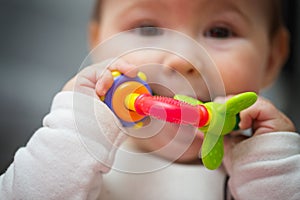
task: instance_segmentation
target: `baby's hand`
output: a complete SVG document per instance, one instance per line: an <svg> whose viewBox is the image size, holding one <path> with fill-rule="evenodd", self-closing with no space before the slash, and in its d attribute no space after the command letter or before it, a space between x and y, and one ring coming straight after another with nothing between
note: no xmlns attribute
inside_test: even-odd
<svg viewBox="0 0 300 200"><path fill-rule="evenodd" d="M252 128L253 133L253 137L256 137L258 135L281 131L284 132L295 132L295 127L292 121L284 114L280 111L269 101L261 97L259 97L256 103L250 107L240 112L240 119L239 128L242 130ZM248 137L239 134L235 134L240 131L238 131L225 136L224 139L224 148L225 152L224 157L224 165L228 173L231 174L233 158L231 155L231 152L236 145L241 142L248 139Z"/></svg>
<svg viewBox="0 0 300 200"><path fill-rule="evenodd" d="M123 60L120 60L110 65L108 61L107 61L87 67L81 71L74 77L63 87L63 91L68 91L73 90L77 92L83 93L95 97L104 96L109 89L112 85L114 80L111 71L118 71L124 74L129 77L135 77L138 71L136 66L130 64Z"/></svg>
<svg viewBox="0 0 300 200"><path fill-rule="evenodd" d="M103 172L107 172L113 164L114 160L114 154L121 144L125 141L127 137L121 124L112 112L108 112L109 108L100 101L100 96L105 95L106 93L113 83L113 77L110 71L117 70L128 76L136 76L137 68L132 65L130 65L124 61L120 61L110 65L111 62L107 61L100 63L85 68L81 71L64 86L63 91L74 91L73 97L73 107L74 119L76 124L76 128L89 153L101 163L103 163ZM78 100L74 100L75 96Z"/></svg>
<svg viewBox="0 0 300 200"><path fill-rule="evenodd" d="M286 115L281 112L269 101L261 97L259 97L256 103L252 106L240 112L240 118L241 120L239 124L239 128L242 130L250 128L252 128L254 136L255 135L263 134L265 133L281 131L288 131L295 132L295 127L293 123Z"/></svg>
<svg viewBox="0 0 300 200"><path fill-rule="evenodd" d="M254 136L267 133L273 132L284 131L288 131L295 132L296 130L294 125L292 121L284 114L275 107L271 102L264 98L259 97L254 105L240 112L240 117L239 130L245 130L251 128ZM230 134L225 136L224 139L225 152L234 147L238 143L248 138L247 137L239 134L239 131L235 132L235 131Z"/></svg>
<svg viewBox="0 0 300 200"><path fill-rule="evenodd" d="M242 131L247 129L252 128L253 134L255 136L262 134L281 131L287 131L296 132L295 127L292 121L284 114L275 107L271 102L264 98L259 97L254 105L240 112L240 120L239 127ZM240 132L238 131L225 136L224 138L225 158L228 153L234 146L247 138L246 136L235 134Z"/></svg>

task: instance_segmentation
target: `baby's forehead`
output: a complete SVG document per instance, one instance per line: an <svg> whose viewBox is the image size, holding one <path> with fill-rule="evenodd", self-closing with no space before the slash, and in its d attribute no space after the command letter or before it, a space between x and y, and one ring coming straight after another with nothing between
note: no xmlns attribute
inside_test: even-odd
<svg viewBox="0 0 300 200"><path fill-rule="evenodd" d="M183 0L126 0L128 1L120 0L98 0L99 4L106 4L117 5L112 8L117 9L121 8L119 7L130 9L134 9L140 7L149 6L148 9L152 9L154 10L160 8L165 8L176 7L180 6L182 8L192 7L193 8L198 9L199 13L205 11L205 9L210 8L227 8L231 6L233 6L250 5L249 10L251 6L251 5L255 5L259 7L265 8L270 7L274 0L262 0L264 1L258 0L220 0L216 1L212 0L187 0L189 1ZM170 10L165 10L165 12L170 12Z"/></svg>
<svg viewBox="0 0 300 200"><path fill-rule="evenodd" d="M161 20L165 20L165 16L169 17L174 16L180 17L179 15L187 16L191 13L197 13L193 16L203 19L202 16L206 14L217 15L221 12L228 10L244 11L245 15L252 16L257 16L256 20L262 21L267 20L267 27L278 26L276 23L279 19L277 10L275 6L279 0L212 0L143 0L98 0L94 13L94 20L96 17L100 19L103 14L102 11L104 11L106 15L111 16L119 12L123 12L125 16L129 12L149 13L160 12L155 15L161 17L160 21ZM121 16L120 19L124 20Z"/></svg>
<svg viewBox="0 0 300 200"><path fill-rule="evenodd" d="M166 14L179 14L185 11L195 12L199 14L204 14L210 11L214 11L217 15L219 11L228 10L241 10L247 12L249 16L250 14L256 15L259 10L265 14L270 9L272 0L238 0L220 0L216 1L210 0L157 0L130 0L126 1L122 0L102 0L102 6L107 8L110 11L120 11L124 10L126 11L130 11L142 8L146 9L150 11L158 11L162 10Z"/></svg>

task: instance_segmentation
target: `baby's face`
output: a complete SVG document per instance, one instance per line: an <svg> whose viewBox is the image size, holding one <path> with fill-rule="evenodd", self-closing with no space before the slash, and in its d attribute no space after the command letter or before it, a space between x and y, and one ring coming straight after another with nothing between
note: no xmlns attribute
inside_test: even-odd
<svg viewBox="0 0 300 200"><path fill-rule="evenodd" d="M271 43L269 36L269 25L267 7L267 1L255 0L220 0L216 1L208 0L132 0L128 1L120 0L105 0L102 5L101 20L99 26L99 42L104 40L117 33L135 28L141 28L141 31L132 32L146 38L157 34L157 37L164 32L157 31L157 27L172 29L184 33L202 45L207 51L214 63L221 76L225 89L226 94L235 94L247 91L251 91L258 92L261 88L267 84L266 80L271 80L267 77L272 75L268 73L270 62ZM138 66L149 63L160 63L167 68L161 72L160 80L149 77L154 82L164 81L171 86L178 85L178 81L174 80L172 71L176 71L190 82L198 98L205 101L211 100L200 72L194 69L192 65L176 56L161 52L147 52L136 55L125 57L126 61ZM181 162L196 159L202 142L203 137L200 132L194 133L190 127L185 127L180 131L178 131L178 126L167 124L157 135L147 140L138 141L146 150L156 150L168 144L174 138L176 134L183 134L183 136L177 138L173 148L175 151L179 145L186 146L186 139L184 135L195 137L185 154L180 158ZM157 94L169 96L168 92L160 91L159 87L154 89ZM151 68L144 70L151 75ZM185 93L184 89L176 92ZM168 157L168 152L163 154Z"/></svg>

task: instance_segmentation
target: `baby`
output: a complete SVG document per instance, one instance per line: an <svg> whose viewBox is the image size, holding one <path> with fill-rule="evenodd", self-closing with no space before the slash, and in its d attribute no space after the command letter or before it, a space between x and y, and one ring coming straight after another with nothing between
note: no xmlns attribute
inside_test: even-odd
<svg viewBox="0 0 300 200"><path fill-rule="evenodd" d="M203 133L189 126L177 125L153 120L141 130L144 137L128 136L129 132L122 127L114 115L100 99L105 95L113 83L112 71L118 71L130 77L135 77L139 71L145 72L150 82L163 83L165 87L189 95L181 86L177 78L182 77L188 81L196 97L209 102L209 93L203 76L191 63L170 53L155 51L142 51L125 56L103 70L107 63L99 63L84 69L73 79L68 82L61 93L54 98L51 111L44 119L43 127L36 132L25 147L18 150L13 163L1 177L0 195L5 199L221 199L225 198L246 199L300 199L300 138L296 131L293 123L269 101L260 97L254 105L240 113L239 129L243 130L252 128L253 136L248 139L235 132L224 138L225 150L223 166L214 171L207 170L199 160L198 155L203 139ZM166 28L185 34L203 46L211 57L222 79L227 97L247 91L258 93L276 79L288 55L288 33L281 20L279 2L271 0L220 0L216 2L205 0L163 0L132 0L128 1L116 0L98 0L96 6L94 17L90 25L90 44L94 47L117 33L137 28L132 34L136 34L140 37L162 37ZM171 96L170 92L159 86L153 84L152 89L156 95ZM157 63L163 66L158 77L158 71L150 66L141 67L146 63ZM131 156L136 153L143 156ZM125 153L130 150L135 153Z"/></svg>

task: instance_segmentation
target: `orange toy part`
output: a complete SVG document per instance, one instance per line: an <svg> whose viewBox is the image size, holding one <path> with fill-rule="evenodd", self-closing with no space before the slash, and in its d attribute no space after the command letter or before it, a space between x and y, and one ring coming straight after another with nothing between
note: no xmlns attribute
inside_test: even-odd
<svg viewBox="0 0 300 200"><path fill-rule="evenodd" d="M133 93L140 94L151 94L147 88L142 84L138 82L134 81L127 81L129 82L125 82L118 86L118 87L115 91L112 97L112 107L117 116L121 119L128 122L136 122L142 120L145 116L146 115L141 115L134 111L128 110L128 109L125 104L125 100L128 95Z"/></svg>

